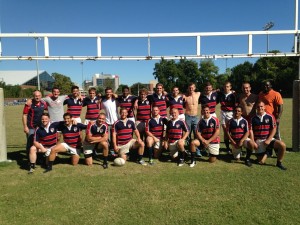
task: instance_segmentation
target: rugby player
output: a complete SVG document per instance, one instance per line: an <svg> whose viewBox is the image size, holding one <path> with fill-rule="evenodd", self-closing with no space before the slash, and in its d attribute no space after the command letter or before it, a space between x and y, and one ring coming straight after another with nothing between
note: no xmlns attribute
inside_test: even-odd
<svg viewBox="0 0 300 225"><path fill-rule="evenodd" d="M185 122L185 121L181 120L178 118L179 114L178 108L174 108L170 110L170 112L171 120L168 121L166 127L165 144L165 148L169 150L170 151L170 155L174 160L176 157L178 153L178 166L182 166L184 165L184 161L185 147L184 149L185 142L190 132L188 127Z"/></svg>
<svg viewBox="0 0 300 225"><path fill-rule="evenodd" d="M147 121L146 124L146 136L147 134L146 143L147 147L149 151L149 161L150 165L154 165L153 157L154 155L154 158L159 158L162 152L162 149L164 145L163 141L164 135L164 127L166 124L168 120L166 118L162 118L159 114L159 108L156 106L152 108L152 118Z"/></svg>
<svg viewBox="0 0 300 225"><path fill-rule="evenodd" d="M108 159L107 161L109 148L108 141L108 126L105 121L106 117L104 113L100 113L95 123L94 122L90 122L87 127L86 132L85 140L83 143L83 148L86 161L87 165L92 165L93 161L92 154L93 154L93 150L97 151L98 149L102 149L103 151L103 156L104 160L103 164L103 168L106 169L108 168Z"/></svg>
<svg viewBox="0 0 300 225"><path fill-rule="evenodd" d="M140 139L140 135L137 129L136 128L135 123L127 118L128 113L127 109L121 107L120 112L120 120L116 121L114 125L113 124L112 134L112 138L114 150L117 154L125 160L127 159L127 154L131 151L129 150L138 149L138 163L142 165L147 165L143 159L142 159L144 151L144 142ZM133 133L135 134L136 138L135 140L133 137Z"/></svg>
<svg viewBox="0 0 300 225"><path fill-rule="evenodd" d="M276 139L275 140L274 136L276 132L276 121L273 115L269 114L265 112L265 102L259 101L257 105L257 114L251 119L250 130L250 136L254 144L254 149L257 151L258 155L259 164L264 164L267 157L266 149L269 147L274 148L277 153L277 161L276 166L282 170L286 170L287 169L282 163L283 158L286 151L286 146L284 142Z"/></svg>
<svg viewBox="0 0 300 225"><path fill-rule="evenodd" d="M200 144L203 149L206 149L209 153L209 162L213 164L216 160L218 155L219 155L220 141L219 134L220 130L220 126L219 121L217 117L212 116L209 105L202 105L202 117L199 122L197 126L196 135L197 138L192 141L190 145L191 151L191 162L190 167L194 167L196 163L195 158L196 147L200 146Z"/></svg>
<svg viewBox="0 0 300 225"><path fill-rule="evenodd" d="M35 129L33 144L30 149L29 156L30 163L29 174L33 173L34 171L37 158L37 153L45 153L45 156L49 156L52 147L53 148L57 143L57 132L58 122L50 123L50 118L48 113L42 113L41 118L41 125Z"/></svg>

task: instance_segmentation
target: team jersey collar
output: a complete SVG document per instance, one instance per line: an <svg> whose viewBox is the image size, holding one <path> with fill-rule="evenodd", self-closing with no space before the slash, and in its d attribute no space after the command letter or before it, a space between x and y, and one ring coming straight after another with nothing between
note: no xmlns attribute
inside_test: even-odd
<svg viewBox="0 0 300 225"><path fill-rule="evenodd" d="M210 101L211 97L211 96L213 92L211 92L207 95L205 95Z"/></svg>
<svg viewBox="0 0 300 225"><path fill-rule="evenodd" d="M171 120L172 122L173 127L174 126L176 122L180 120L178 117L176 120Z"/></svg>
<svg viewBox="0 0 300 225"><path fill-rule="evenodd" d="M238 119L234 119L234 120L237 124L238 126L240 122L243 118L244 117L242 117Z"/></svg>
<svg viewBox="0 0 300 225"><path fill-rule="evenodd" d="M266 114L266 113L265 111L263 115L258 115L257 113L257 116L260 120L262 122L264 117Z"/></svg>
<svg viewBox="0 0 300 225"><path fill-rule="evenodd" d="M208 126L208 123L212 117L212 115L210 115L209 118L205 119L204 117L203 119Z"/></svg>
<svg viewBox="0 0 300 225"><path fill-rule="evenodd" d="M49 128L51 124L51 123L50 121L46 127L43 126L44 130L48 133L49 133Z"/></svg>

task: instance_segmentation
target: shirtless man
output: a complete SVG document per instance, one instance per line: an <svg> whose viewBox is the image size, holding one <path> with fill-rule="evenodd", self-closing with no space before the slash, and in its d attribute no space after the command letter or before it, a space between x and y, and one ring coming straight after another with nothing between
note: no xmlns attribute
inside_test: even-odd
<svg viewBox="0 0 300 225"><path fill-rule="evenodd" d="M248 125L249 124L252 117L256 115L256 108L255 106L258 100L258 96L255 94L251 93L251 87L249 82L244 82L242 85L242 91L243 93L239 96L238 101L239 104L242 108L242 116L248 121Z"/></svg>
<svg viewBox="0 0 300 225"><path fill-rule="evenodd" d="M194 83L190 83L188 87L188 92L186 96L185 97L185 105L184 103L185 109L185 121L190 131L189 138L187 139L191 140L191 134L193 133L195 138L196 130L196 128L199 121L198 108L199 100L201 93L199 92L195 92L196 88L196 86Z"/></svg>

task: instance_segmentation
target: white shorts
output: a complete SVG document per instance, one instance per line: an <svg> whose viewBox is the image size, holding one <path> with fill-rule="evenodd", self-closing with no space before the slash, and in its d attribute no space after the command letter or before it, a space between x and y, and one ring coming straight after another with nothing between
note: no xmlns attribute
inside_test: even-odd
<svg viewBox="0 0 300 225"><path fill-rule="evenodd" d="M71 118L78 123L81 123L81 118L79 117L75 117L77 118Z"/></svg>
<svg viewBox="0 0 300 225"><path fill-rule="evenodd" d="M119 155L121 156L125 154L129 153L130 149L132 148L136 141L136 139L131 139L127 144L123 145L118 145L119 151Z"/></svg>
<svg viewBox="0 0 300 225"><path fill-rule="evenodd" d="M135 124L135 118L133 117L128 117L128 120L130 120L134 122Z"/></svg>
<svg viewBox="0 0 300 225"><path fill-rule="evenodd" d="M215 155L219 155L220 144L209 144L207 148L206 149L209 153Z"/></svg>
<svg viewBox="0 0 300 225"><path fill-rule="evenodd" d="M258 139L255 141L258 146L257 154L258 153L263 153L267 150L266 149L268 146L264 144L264 141L267 139ZM271 142L277 139L273 138L272 138Z"/></svg>
<svg viewBox="0 0 300 225"><path fill-rule="evenodd" d="M233 118L233 111L221 111L221 115L220 113L221 119L221 124L224 125L231 119Z"/></svg>
<svg viewBox="0 0 300 225"><path fill-rule="evenodd" d="M96 122L96 120L85 119L84 124L84 125L88 125L90 121L92 121Z"/></svg>
<svg viewBox="0 0 300 225"><path fill-rule="evenodd" d="M233 144L232 147L232 151L234 158L240 158L241 155L240 154L242 151L243 146L245 148L247 148L247 145L250 140L250 138L248 138L244 140L243 144L244 145L239 148L236 148Z"/></svg>
<svg viewBox="0 0 300 225"><path fill-rule="evenodd" d="M81 150L79 149L74 148L65 143L61 143L67 151L69 153L73 155L79 155Z"/></svg>
<svg viewBox="0 0 300 225"><path fill-rule="evenodd" d="M170 156L175 157L177 156L178 152L178 140L173 143L169 143L168 145L168 149L170 152Z"/></svg>
<svg viewBox="0 0 300 225"><path fill-rule="evenodd" d="M161 149L162 147L162 141L157 141L159 142L155 142L153 145L154 149Z"/></svg>

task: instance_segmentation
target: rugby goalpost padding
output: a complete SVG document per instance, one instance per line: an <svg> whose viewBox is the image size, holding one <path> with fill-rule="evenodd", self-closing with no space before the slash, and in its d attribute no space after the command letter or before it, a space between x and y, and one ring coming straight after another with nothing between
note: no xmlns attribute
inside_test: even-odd
<svg viewBox="0 0 300 225"><path fill-rule="evenodd" d="M293 84L293 102L292 121L292 145L293 151L300 151L300 80L295 80ZM300 57L299 59L299 74L300 72Z"/></svg>
<svg viewBox="0 0 300 225"><path fill-rule="evenodd" d="M0 88L0 162L4 162L7 161L7 153L6 136L6 131L5 120L4 103L4 92L3 88Z"/></svg>

